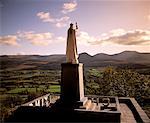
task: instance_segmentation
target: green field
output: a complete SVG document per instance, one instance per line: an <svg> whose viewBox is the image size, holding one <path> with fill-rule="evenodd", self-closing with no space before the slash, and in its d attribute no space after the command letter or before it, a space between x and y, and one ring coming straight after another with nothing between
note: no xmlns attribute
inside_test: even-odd
<svg viewBox="0 0 150 123"><path fill-rule="evenodd" d="M50 89L49 87L48 92L53 93L60 92L60 86L58 85L52 85L54 86L50 86Z"/></svg>
<svg viewBox="0 0 150 123"><path fill-rule="evenodd" d="M8 111L13 107L17 105L19 105L29 101L33 99L48 93L60 93L60 71L56 70L21 70L17 71L5 70L0 70L0 94L1 118L3 119L3 115L7 116Z"/></svg>
<svg viewBox="0 0 150 123"><path fill-rule="evenodd" d="M0 113L1 120L9 114L9 110L14 107L21 104L25 103L38 97L46 94L49 93L57 94L60 93L60 82L61 74L60 70L21 70L17 71L5 70L0 70L0 97L1 115ZM138 101L149 116L150 116L150 112L149 110L150 105L144 104L143 97L148 97L149 99L150 91L150 75L143 75L131 70L117 69L112 67L109 67L105 68L90 68L85 70L84 72L85 94L96 95L103 95L122 96L126 96L133 97Z"/></svg>
<svg viewBox="0 0 150 123"><path fill-rule="evenodd" d="M36 91L41 91L46 88L45 87L44 85L40 85L39 88L16 88L8 91L7 94L19 94L19 93L27 91L29 93L38 92ZM51 85L48 87L49 88L44 91L48 92L55 92L59 93L60 91L60 85Z"/></svg>

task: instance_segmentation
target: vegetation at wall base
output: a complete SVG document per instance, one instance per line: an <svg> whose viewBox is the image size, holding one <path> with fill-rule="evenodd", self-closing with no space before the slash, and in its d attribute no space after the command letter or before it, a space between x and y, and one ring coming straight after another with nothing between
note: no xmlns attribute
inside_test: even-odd
<svg viewBox="0 0 150 123"><path fill-rule="evenodd" d="M40 70L2 70L0 72L1 76L0 81L1 79L0 90L0 97L1 121L5 119L4 118L8 117L15 107L24 103L32 100L38 97L48 93L60 93L60 82L61 74L60 70L42 70L38 69ZM111 96L115 96L134 97L142 107L148 115L150 118L150 106L148 102L150 101L150 74L145 74L147 75L142 74L130 69L124 69L116 67L110 66L108 67L91 67L87 68L87 66L84 70L84 74L85 94L87 95L89 94Z"/></svg>

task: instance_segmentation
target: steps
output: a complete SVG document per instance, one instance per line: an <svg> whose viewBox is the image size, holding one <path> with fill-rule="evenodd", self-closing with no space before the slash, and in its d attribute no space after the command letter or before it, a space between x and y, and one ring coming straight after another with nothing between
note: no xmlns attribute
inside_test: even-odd
<svg viewBox="0 0 150 123"><path fill-rule="evenodd" d="M91 100L87 100L85 104L84 105L79 107L81 109L86 109L86 110L90 108L88 107L90 107L92 103Z"/></svg>
<svg viewBox="0 0 150 123"><path fill-rule="evenodd" d="M95 111L96 107L97 107L96 103L91 103L90 108L89 106L88 110L93 111Z"/></svg>
<svg viewBox="0 0 150 123"><path fill-rule="evenodd" d="M99 105L98 107L96 103L92 103L92 101L91 100L87 100L85 104L84 105L79 107L80 109L84 109L90 111L99 111L100 109Z"/></svg>

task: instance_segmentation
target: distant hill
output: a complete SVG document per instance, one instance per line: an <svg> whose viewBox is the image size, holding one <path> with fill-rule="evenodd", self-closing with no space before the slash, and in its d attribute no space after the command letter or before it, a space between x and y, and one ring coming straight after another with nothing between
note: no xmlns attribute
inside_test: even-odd
<svg viewBox="0 0 150 123"><path fill-rule="evenodd" d="M94 58L97 58L94 60L102 60L113 61L117 61L131 63L148 63L149 65L150 61L150 53L141 53L134 51L125 51L117 54L111 55L109 55L101 53L94 56Z"/></svg>
<svg viewBox="0 0 150 123"><path fill-rule="evenodd" d="M134 51L125 51L117 54L111 55L110 55L102 53L97 54L93 56L90 55L86 53L83 53L79 54L79 61L84 64L85 67L103 67L112 65L113 66L117 66L124 67L122 66L135 67L150 67L150 53L141 53ZM6 55L0 56L0 59L1 69L17 70L26 69L60 69L61 63L65 62L66 58L66 56L62 54L58 54L54 55L49 55L45 56L35 55Z"/></svg>

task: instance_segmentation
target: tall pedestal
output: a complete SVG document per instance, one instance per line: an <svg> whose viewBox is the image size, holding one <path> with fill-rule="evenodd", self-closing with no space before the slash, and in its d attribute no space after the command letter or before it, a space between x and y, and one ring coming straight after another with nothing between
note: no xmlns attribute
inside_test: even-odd
<svg viewBox="0 0 150 123"><path fill-rule="evenodd" d="M66 104L71 105L75 104L76 103L81 103L83 102L84 104L84 100L86 100L84 96L84 92L83 75L83 64L79 63L80 64L63 63L62 65L61 63L61 69L62 67L61 73L62 71L61 76L61 101Z"/></svg>

